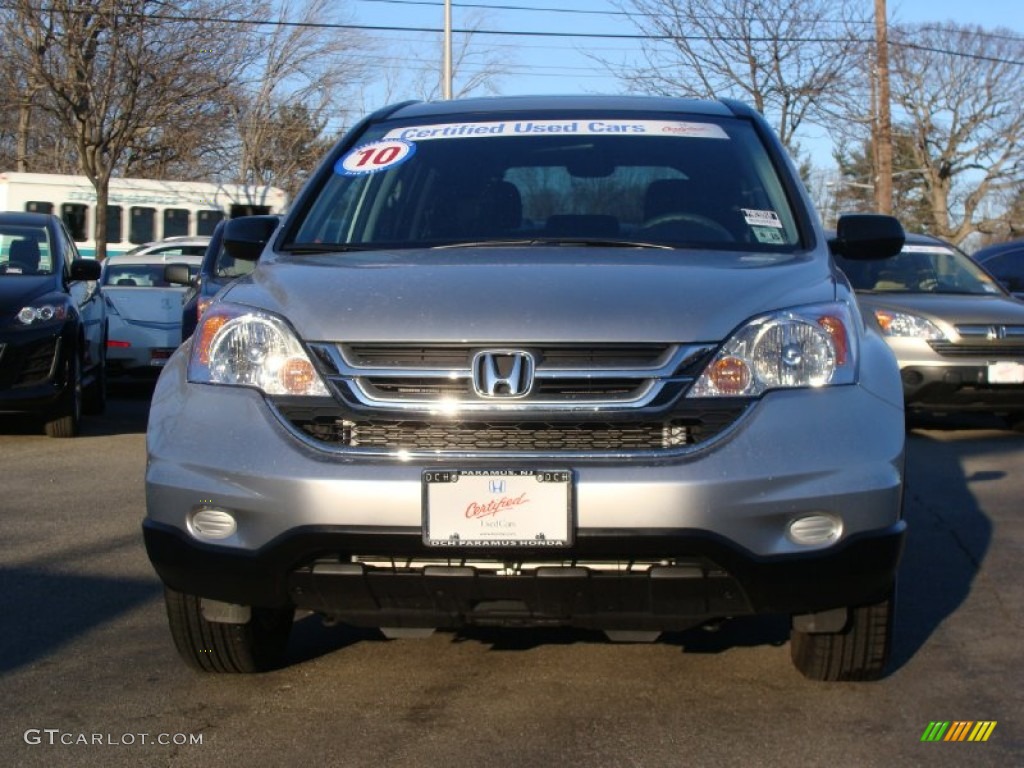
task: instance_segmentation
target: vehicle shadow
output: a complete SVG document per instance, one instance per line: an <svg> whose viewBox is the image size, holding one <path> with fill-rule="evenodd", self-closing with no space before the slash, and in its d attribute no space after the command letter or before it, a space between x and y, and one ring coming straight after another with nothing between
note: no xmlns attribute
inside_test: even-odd
<svg viewBox="0 0 1024 768"><path fill-rule="evenodd" d="M1019 435L1005 430L999 433L986 432L958 437L951 433L969 430L1004 429L1003 424L988 417L945 417L914 420L914 429L908 436L904 516L908 524L908 535L899 574L895 631L890 670L900 669L914 657L946 618L955 613L967 597L991 545L992 524L971 489L972 484L998 480L1006 474L1001 471L977 471L968 476L963 472L964 460L972 456L1017 451L1024 445Z"/></svg>
<svg viewBox="0 0 1024 768"><path fill-rule="evenodd" d="M93 629L116 620L127 612L160 596L160 584L154 579L118 578L71 572L59 572L46 565L39 567L30 564L0 567L0 614L8 631L0 633L0 675L54 656L59 649L81 637ZM112 556L117 552L138 547L138 535L131 534L96 545L75 548L58 553L62 562L70 562L83 557Z"/></svg>
<svg viewBox="0 0 1024 768"><path fill-rule="evenodd" d="M145 433L147 427L148 415L156 380L143 379L112 382L108 384L107 406L103 414L87 416L83 417L81 435L86 436L107 436L125 434Z"/></svg>
<svg viewBox="0 0 1024 768"><path fill-rule="evenodd" d="M81 419L80 436L107 436L119 434L144 433L146 429L150 404L156 380L132 380L108 384L106 408L102 414L84 414ZM0 435L27 435L40 436L44 434L41 417L20 414L5 416L0 424Z"/></svg>

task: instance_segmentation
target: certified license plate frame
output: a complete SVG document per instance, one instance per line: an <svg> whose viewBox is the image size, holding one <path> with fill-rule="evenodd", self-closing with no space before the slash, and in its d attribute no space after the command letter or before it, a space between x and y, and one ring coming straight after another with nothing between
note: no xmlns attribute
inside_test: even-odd
<svg viewBox="0 0 1024 768"><path fill-rule="evenodd" d="M566 469L429 469L422 472L422 528L424 545L438 548L463 547L471 548L494 547L523 549L532 547L559 548L572 546L574 539L574 473Z"/></svg>

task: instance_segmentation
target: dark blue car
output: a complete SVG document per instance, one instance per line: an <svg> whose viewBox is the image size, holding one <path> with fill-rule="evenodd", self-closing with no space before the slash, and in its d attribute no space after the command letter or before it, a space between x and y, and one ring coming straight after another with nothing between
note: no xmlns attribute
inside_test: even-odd
<svg viewBox="0 0 1024 768"><path fill-rule="evenodd" d="M62 221L56 215L36 213L0 212L0 418L9 414L29 415L40 418L47 434L54 437L72 437L78 434L82 411L100 413L105 407L105 361L107 326L106 309L98 282L101 270L100 262L81 258Z"/></svg>
<svg viewBox="0 0 1024 768"><path fill-rule="evenodd" d="M166 276L170 282L189 286L183 298L182 315L182 341L188 339L195 330L198 320L220 290L234 280L250 273L255 267L255 262L236 260L223 249L223 234L226 221L221 221L215 229L205 252L198 276L191 278L177 270L169 270ZM276 215L263 215L245 218L262 219L277 224L281 218Z"/></svg>
<svg viewBox="0 0 1024 768"><path fill-rule="evenodd" d="M1024 299L1024 239L992 245L981 249L974 253L972 258L984 267L1008 290L1017 298Z"/></svg>

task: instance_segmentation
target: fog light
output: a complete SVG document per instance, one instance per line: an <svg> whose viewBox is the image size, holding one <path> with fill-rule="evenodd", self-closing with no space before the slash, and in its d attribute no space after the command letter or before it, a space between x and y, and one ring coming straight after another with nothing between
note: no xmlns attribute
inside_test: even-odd
<svg viewBox="0 0 1024 768"><path fill-rule="evenodd" d="M198 538L221 539L231 536L237 529L236 519L229 513L223 509L208 507L200 507L193 510L189 519L189 527L192 534Z"/></svg>
<svg viewBox="0 0 1024 768"><path fill-rule="evenodd" d="M824 514L814 514L792 520L787 527L787 535L790 540L799 545L812 546L819 546L831 544L839 539L842 533L842 521L835 516Z"/></svg>

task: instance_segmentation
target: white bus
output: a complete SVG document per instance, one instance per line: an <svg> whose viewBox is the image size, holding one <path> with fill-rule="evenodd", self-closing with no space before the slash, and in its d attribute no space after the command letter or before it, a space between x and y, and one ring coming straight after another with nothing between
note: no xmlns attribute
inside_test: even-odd
<svg viewBox="0 0 1024 768"><path fill-rule="evenodd" d="M107 215L107 256L122 253L138 245L175 236L210 236L219 220L247 215L280 213L287 203L285 192L277 188L197 182L134 179L110 179ZM63 219L83 256L95 256L95 190L86 176L6 172L0 174L0 210L54 213Z"/></svg>

